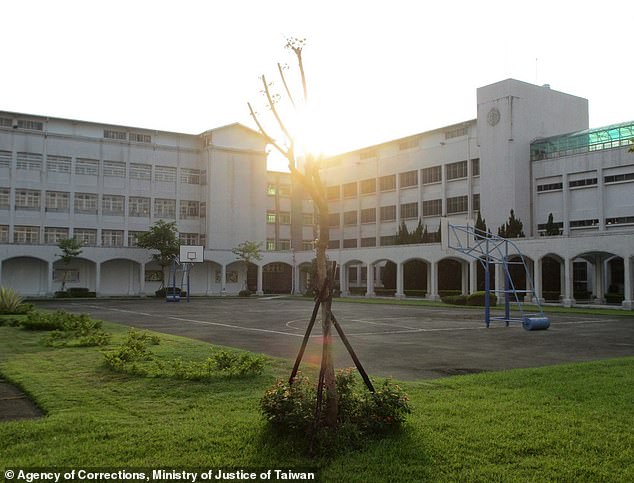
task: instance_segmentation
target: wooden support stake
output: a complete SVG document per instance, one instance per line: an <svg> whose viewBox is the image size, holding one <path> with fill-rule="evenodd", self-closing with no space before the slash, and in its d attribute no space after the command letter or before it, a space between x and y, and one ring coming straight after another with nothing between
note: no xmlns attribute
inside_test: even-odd
<svg viewBox="0 0 634 483"><path fill-rule="evenodd" d="M336 318L331 311L330 315L332 322L355 364L365 383L370 392L375 393L375 389L366 372L363 367L354 350L348 340Z"/></svg>

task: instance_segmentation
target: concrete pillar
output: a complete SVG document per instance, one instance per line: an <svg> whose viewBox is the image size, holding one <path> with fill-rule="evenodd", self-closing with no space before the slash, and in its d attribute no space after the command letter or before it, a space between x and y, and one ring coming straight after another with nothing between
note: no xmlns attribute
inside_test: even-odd
<svg viewBox="0 0 634 483"><path fill-rule="evenodd" d="M473 260L469 262L469 293L471 294L477 291L477 272L479 261L477 260Z"/></svg>
<svg viewBox="0 0 634 483"><path fill-rule="evenodd" d="M206 267L206 283L205 294L208 296L212 294L213 276L214 271L213 269L213 265L210 263L202 263L204 264L202 265Z"/></svg>
<svg viewBox="0 0 634 483"><path fill-rule="evenodd" d="M48 295L52 296L54 292L53 283L54 266L54 262L53 261L49 261L47 265L47 280L46 287L47 287L46 291L47 295ZM1 272L1 262L0 264L0 274Z"/></svg>
<svg viewBox="0 0 634 483"><path fill-rule="evenodd" d="M593 272L594 282L593 293L595 297L594 302L600 304L604 303L605 269L605 262L600 256L595 257L594 268Z"/></svg>
<svg viewBox="0 0 634 483"><path fill-rule="evenodd" d="M99 262L95 262L95 288L96 296L99 296L100 292L101 274L101 263Z"/></svg>
<svg viewBox="0 0 634 483"><path fill-rule="evenodd" d="M145 297L145 264L141 262L140 264L139 262L139 279L140 283L139 288L139 293L141 297Z"/></svg>
<svg viewBox="0 0 634 483"><path fill-rule="evenodd" d="M565 257L564 262L564 269L563 274L562 281L564 285L563 296L562 302L565 307L570 307L574 306L573 289L573 263L571 259Z"/></svg>
<svg viewBox="0 0 634 483"><path fill-rule="evenodd" d="M373 297L375 296L374 287L374 265L372 264L368 264L367 269L367 286L366 297Z"/></svg>
<svg viewBox="0 0 634 483"><path fill-rule="evenodd" d="M398 262L397 264L396 289L395 298L405 298L404 289L404 262Z"/></svg>
<svg viewBox="0 0 634 483"><path fill-rule="evenodd" d="M226 265L222 264L221 267L221 295L226 295Z"/></svg>
<svg viewBox="0 0 634 483"><path fill-rule="evenodd" d="M541 304L544 300L542 294L542 259L537 259L534 263L533 286L534 284L534 295L538 300Z"/></svg>
<svg viewBox="0 0 634 483"><path fill-rule="evenodd" d="M462 295L467 295L469 292L469 263L465 262L461 262L461 289Z"/></svg>
<svg viewBox="0 0 634 483"><path fill-rule="evenodd" d="M490 264L491 269L495 274L495 283L494 290L497 297L497 305L504 304L505 296L504 292L506 275L502 263Z"/></svg>
<svg viewBox="0 0 634 483"><path fill-rule="evenodd" d="M429 278L428 289L429 287L427 298L431 300L437 300L440 298L438 292L438 262L431 262L428 272L429 274Z"/></svg>
<svg viewBox="0 0 634 483"><path fill-rule="evenodd" d="M264 294L263 289L263 266L261 265L257 265L257 286L256 295L262 295ZM223 272L223 292L224 290L224 284L225 274L224 276L225 271L225 267L224 264L222 268Z"/></svg>
<svg viewBox="0 0 634 483"><path fill-rule="evenodd" d="M293 294L300 294L302 293L301 286L301 278L300 280L301 274L300 267L298 266L294 266L293 268L294 272L293 281Z"/></svg>
<svg viewBox="0 0 634 483"><path fill-rule="evenodd" d="M630 310L634 310L634 303L632 293L632 262L631 258L626 256L624 259L624 299L622 303L623 308Z"/></svg>
<svg viewBox="0 0 634 483"><path fill-rule="evenodd" d="M339 270L340 286L341 296L350 296L349 289L349 281L348 272L349 268L347 265L339 266Z"/></svg>

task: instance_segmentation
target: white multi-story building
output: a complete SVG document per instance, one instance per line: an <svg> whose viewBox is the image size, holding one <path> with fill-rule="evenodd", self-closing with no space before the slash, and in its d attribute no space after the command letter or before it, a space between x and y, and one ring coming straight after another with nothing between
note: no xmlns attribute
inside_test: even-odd
<svg viewBox="0 0 634 483"><path fill-rule="evenodd" d="M589 130L587 100L550 89L509 79L477 90L477 119L368 147L325 160L322 175L328 187L331 231L330 258L338 262L341 293L415 295L434 299L447 290L471 293L483 285L478 262L443 250L436 236L441 218L475 219L479 211L493 233L508 220L511 209L522 222L525 238L517 239L540 297L570 305L578 301L617 302L632 309L632 258L634 254L634 154L628 151L634 137L634 122ZM192 269L192 292L199 295L238 291L246 284L258 291L303 291L314 237L312 204L293 183L288 173L266 172L265 141L255 132L238 124L190 135L0 112L0 239L1 283L31 295L46 295L58 290L62 271L70 271L71 285L86 287L102 295L152 293L158 286L158 268L149 262L148 252L134 247L134 237L159 219L176 220L184 244L205 245L205 261ZM266 250L262 260L248 270L231 253L231 249L244 240L261 241ZM73 235L85 243L81 257L65 267L59 260L58 240ZM427 229L422 243L397 245L396 233L403 224L412 232L419 224ZM550 213L562 235L543 236ZM494 282L499 289L504 277L498 272ZM386 275L390 261L395 270L392 279Z"/></svg>

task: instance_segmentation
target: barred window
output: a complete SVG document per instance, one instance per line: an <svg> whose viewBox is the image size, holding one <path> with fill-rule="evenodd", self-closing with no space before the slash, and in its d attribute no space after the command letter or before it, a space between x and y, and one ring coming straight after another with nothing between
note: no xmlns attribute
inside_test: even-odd
<svg viewBox="0 0 634 483"><path fill-rule="evenodd" d="M327 187L327 199L332 201L341 199L340 198L340 186L339 185L335 186L331 186Z"/></svg>
<svg viewBox="0 0 634 483"><path fill-rule="evenodd" d="M16 165L17 169L26 170L41 170L42 166L42 155L37 153L17 152L17 163Z"/></svg>
<svg viewBox="0 0 634 483"><path fill-rule="evenodd" d="M0 150L0 167L9 168L11 167L12 161L12 153L13 152L9 151Z"/></svg>
<svg viewBox="0 0 634 483"><path fill-rule="evenodd" d="M362 209L361 212L361 223L375 223L376 221L376 208L368 208L366 209Z"/></svg>
<svg viewBox="0 0 634 483"><path fill-rule="evenodd" d="M604 177L604 183L612 183L628 181L633 181L634 179L634 172L629 172L631 173L626 173L614 175L609 175Z"/></svg>
<svg viewBox="0 0 634 483"><path fill-rule="evenodd" d="M569 181L569 187L571 188L576 187L580 187L596 185L597 183L597 178L588 178L584 179L581 179Z"/></svg>
<svg viewBox="0 0 634 483"><path fill-rule="evenodd" d="M356 197L357 195L357 184L358 183L354 182L352 183L348 183L343 185L342 190L343 188L343 194L344 198Z"/></svg>
<svg viewBox="0 0 634 483"><path fill-rule="evenodd" d="M205 218L206 216L206 202L200 202L199 213L200 218Z"/></svg>
<svg viewBox="0 0 634 483"><path fill-rule="evenodd" d="M196 233L179 233L179 238L181 242L181 244L186 245L198 245L199 235Z"/></svg>
<svg viewBox="0 0 634 483"><path fill-rule="evenodd" d="M70 192L50 191L46 191L46 201L45 210L48 212L68 212L70 204Z"/></svg>
<svg viewBox="0 0 634 483"><path fill-rule="evenodd" d="M122 140L127 140L127 134L125 131L121 131L105 129L103 132L103 136L105 139Z"/></svg>
<svg viewBox="0 0 634 483"><path fill-rule="evenodd" d="M15 191L15 208L18 210L39 210L41 201L41 193L37 190L19 189Z"/></svg>
<svg viewBox="0 0 634 483"><path fill-rule="evenodd" d="M75 174L80 175L98 176L99 172L99 161L94 159L81 158L77 158L75 165Z"/></svg>
<svg viewBox="0 0 634 483"><path fill-rule="evenodd" d="M71 169L71 157L48 155L46 164L47 172L70 173Z"/></svg>
<svg viewBox="0 0 634 483"><path fill-rule="evenodd" d="M9 118L0 117L0 127L7 127L11 128L13 125L13 119Z"/></svg>
<svg viewBox="0 0 634 483"><path fill-rule="evenodd" d="M467 160L463 161L452 163L446 165L446 170L447 180L463 178L467 177Z"/></svg>
<svg viewBox="0 0 634 483"><path fill-rule="evenodd" d="M291 195L291 186L287 184L280 184L278 187L278 193L280 197L290 197Z"/></svg>
<svg viewBox="0 0 634 483"><path fill-rule="evenodd" d="M145 233L146 232L140 231L128 231L128 238L127 242L128 247L136 247L138 242L138 237Z"/></svg>
<svg viewBox="0 0 634 483"><path fill-rule="evenodd" d="M394 205L390 205L392 206L388 206L380 207L380 221L383 222L394 221L396 218L396 206Z"/></svg>
<svg viewBox="0 0 634 483"><path fill-rule="evenodd" d="M340 242L337 238L336 240L330 240L328 244L328 249L339 249L340 247Z"/></svg>
<svg viewBox="0 0 634 483"><path fill-rule="evenodd" d="M275 183L268 183L267 186L267 195L271 196L275 196L277 192L277 188Z"/></svg>
<svg viewBox="0 0 634 483"><path fill-rule="evenodd" d="M332 227L339 227L340 225L340 213L329 213L329 226Z"/></svg>
<svg viewBox="0 0 634 483"><path fill-rule="evenodd" d="M359 153L361 161L362 160L369 159L377 157L378 155L377 151L374 149L370 150L366 150L362 151Z"/></svg>
<svg viewBox="0 0 634 483"><path fill-rule="evenodd" d="M58 227L45 227L45 231L44 235L46 244L53 244L57 245L61 241L68 238L68 234L69 230L68 228Z"/></svg>
<svg viewBox="0 0 634 483"><path fill-rule="evenodd" d="M424 168L422 171L422 184L429 184L441 182L441 166L435 166L428 168Z"/></svg>
<svg viewBox="0 0 634 483"><path fill-rule="evenodd" d="M356 225L357 223L357 211L348 211L344 212L343 217L344 225Z"/></svg>
<svg viewBox="0 0 634 483"><path fill-rule="evenodd" d="M95 214L97 213L97 195L93 193L75 193L74 202L74 210L76 213Z"/></svg>
<svg viewBox="0 0 634 483"><path fill-rule="evenodd" d="M313 213L303 213L302 215L302 219L303 225L310 226L312 226L314 223L314 217Z"/></svg>
<svg viewBox="0 0 634 483"><path fill-rule="evenodd" d="M278 220L280 224L285 225L290 225L291 223L291 214L288 212L279 212L278 215Z"/></svg>
<svg viewBox="0 0 634 483"><path fill-rule="evenodd" d="M464 195L465 196L459 196L455 197L447 198L447 213L452 214L464 212L468 212L468 196Z"/></svg>
<svg viewBox="0 0 634 483"><path fill-rule="evenodd" d="M550 183L542 184L537 186L537 192L554 191L560 190L563 189L563 185L562 181L557 183Z"/></svg>
<svg viewBox="0 0 634 483"><path fill-rule="evenodd" d="M176 204L176 199L164 199L156 198L154 201L154 218L164 218L173 219L175 218Z"/></svg>
<svg viewBox="0 0 634 483"><path fill-rule="evenodd" d="M124 162L116 161L103 161L103 175L110 177L126 177L126 166Z"/></svg>
<svg viewBox="0 0 634 483"><path fill-rule="evenodd" d="M477 194L473 194L472 200L473 206L473 211L474 213L480 211L480 195L479 193Z"/></svg>
<svg viewBox="0 0 634 483"><path fill-rule="evenodd" d="M375 193L376 191L376 178L372 178L370 179L362 180L361 182L361 186L360 188L361 194L368 194Z"/></svg>
<svg viewBox="0 0 634 483"><path fill-rule="evenodd" d="M123 230L102 230L101 242L102 246L109 247L119 247L123 246L123 234L124 234Z"/></svg>
<svg viewBox="0 0 634 483"><path fill-rule="evenodd" d="M357 239L355 238L353 239L344 239L343 242L343 248L357 248Z"/></svg>
<svg viewBox="0 0 634 483"><path fill-rule="evenodd" d="M418 218L418 202L411 202L413 203L400 204L400 214L401 218L405 219L414 218Z"/></svg>
<svg viewBox="0 0 634 483"><path fill-rule="evenodd" d="M278 242L277 246L278 250L289 250L291 249L291 245L290 240L286 239L279 239Z"/></svg>
<svg viewBox="0 0 634 483"><path fill-rule="evenodd" d="M151 143L151 136L149 135L137 133L130 133L129 135L129 139L131 142L146 143Z"/></svg>
<svg viewBox="0 0 634 483"><path fill-rule="evenodd" d="M102 213L105 215L124 215L125 211L125 197L121 195L117 195L104 194L102 197Z"/></svg>
<svg viewBox="0 0 634 483"><path fill-rule="evenodd" d="M379 187L380 191L386 191L395 190L396 188L396 175L386 175L388 176L383 176L379 178Z"/></svg>
<svg viewBox="0 0 634 483"><path fill-rule="evenodd" d="M275 224L277 220L277 216L276 212L267 212L267 223L270 224Z"/></svg>
<svg viewBox="0 0 634 483"><path fill-rule="evenodd" d="M130 178L133 179L143 180L150 181L151 179L151 165L148 164L132 163L130 165Z"/></svg>
<svg viewBox="0 0 634 483"><path fill-rule="evenodd" d="M160 166L156 166L154 170L154 181L161 182L176 182L176 168L174 167Z"/></svg>
<svg viewBox="0 0 634 483"><path fill-rule="evenodd" d="M10 188L0 188L0 209L9 209L10 207Z"/></svg>
<svg viewBox="0 0 634 483"><path fill-rule="evenodd" d="M193 184L197 185L200 184L200 170L196 169L181 168L180 179L181 183L189 184Z"/></svg>
<svg viewBox="0 0 634 483"><path fill-rule="evenodd" d="M129 216L136 217L150 217L150 197L129 197L129 203L128 201L129 209Z"/></svg>
<svg viewBox="0 0 634 483"><path fill-rule="evenodd" d="M269 251L274 251L275 249L275 240L273 239L267 239L266 242L266 250Z"/></svg>
<svg viewBox="0 0 634 483"><path fill-rule="evenodd" d="M73 231L74 238L78 240L83 246L95 246L97 243L97 229L75 228Z"/></svg>
<svg viewBox="0 0 634 483"><path fill-rule="evenodd" d="M478 158L473 158L475 159L471 159L472 169L472 176L479 176L480 174L480 159Z"/></svg>
<svg viewBox="0 0 634 483"><path fill-rule="evenodd" d="M396 239L396 237L392 235L388 236L381 236L380 239L380 246L386 246L395 245Z"/></svg>
<svg viewBox="0 0 634 483"><path fill-rule="evenodd" d="M305 240L303 241L302 242L302 250L306 251L310 251L314 249L314 243L313 241L309 241Z"/></svg>
<svg viewBox="0 0 634 483"><path fill-rule="evenodd" d="M376 245L376 237L363 237L365 238L361 238L361 247L375 247Z"/></svg>
<svg viewBox="0 0 634 483"><path fill-rule="evenodd" d="M199 202L197 201L185 200L181 200L180 205L180 219L195 219L199 218Z"/></svg>
<svg viewBox="0 0 634 483"><path fill-rule="evenodd" d="M400 182L400 187L403 188L412 187L418 185L418 172L415 170L399 174Z"/></svg>
<svg viewBox="0 0 634 483"><path fill-rule="evenodd" d="M42 131L43 129L43 122L30 120L18 120L18 128L31 130L35 130Z"/></svg>
<svg viewBox="0 0 634 483"><path fill-rule="evenodd" d="M17 224L14 228L14 243L23 244L38 244L40 241L40 231L39 227L35 226L17 226Z"/></svg>
<svg viewBox="0 0 634 483"><path fill-rule="evenodd" d="M0 243L8 243L9 241L9 226L7 225L0 225Z"/></svg>
<svg viewBox="0 0 634 483"><path fill-rule="evenodd" d="M427 200L423 201L422 206L423 216L440 216L442 213L442 199L435 199L433 200Z"/></svg>

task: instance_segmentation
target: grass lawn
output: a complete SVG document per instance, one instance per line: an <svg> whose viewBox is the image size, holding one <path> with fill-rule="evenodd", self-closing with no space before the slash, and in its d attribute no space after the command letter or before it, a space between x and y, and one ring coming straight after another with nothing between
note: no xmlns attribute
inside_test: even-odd
<svg viewBox="0 0 634 483"><path fill-rule="evenodd" d="M276 377L288 377L291 362L269 358L265 373L256 377L227 379L220 377L206 382L132 376L115 373L105 367L99 348L49 348L42 343L45 334L2 325L0 329L0 374L30 394L47 414L43 419L0 423L0 470L32 467L79 467L208 469L249 468L265 469L314 468L322 482L412 481L634 481L634 396L634 358L483 374L402 384L410 394L414 409L402 433L369 444L365 449L329 459L309 460L290 444L272 443L258 409L259 398ZM212 346L202 342L161 334L161 343L155 350L189 359L205 359ZM104 322L104 329L114 333L113 345L123 340L128 328Z"/></svg>

